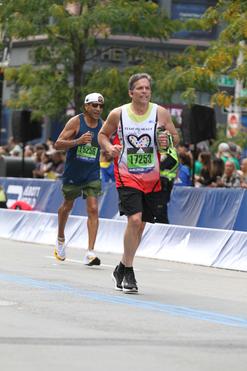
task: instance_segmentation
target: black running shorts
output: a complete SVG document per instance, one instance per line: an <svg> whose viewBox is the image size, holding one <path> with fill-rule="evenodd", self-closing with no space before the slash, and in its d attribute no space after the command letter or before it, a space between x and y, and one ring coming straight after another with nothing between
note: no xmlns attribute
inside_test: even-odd
<svg viewBox="0 0 247 371"><path fill-rule="evenodd" d="M140 212L142 212L142 221L146 222L155 223L155 222L162 223L168 223L167 212L167 205L165 193L161 191L159 192L153 192L145 194L141 191L134 188L128 187L118 187L119 201L119 209L120 215L130 216Z"/></svg>

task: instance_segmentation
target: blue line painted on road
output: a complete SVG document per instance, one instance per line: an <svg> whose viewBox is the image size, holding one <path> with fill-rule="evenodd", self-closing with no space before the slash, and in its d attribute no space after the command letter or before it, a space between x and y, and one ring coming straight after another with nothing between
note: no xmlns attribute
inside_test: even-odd
<svg viewBox="0 0 247 371"><path fill-rule="evenodd" d="M124 296L117 296L99 293L94 291L85 290L66 285L67 284L60 284L47 281L38 280L27 277L0 273L0 280L3 281L13 283L20 285L57 292L62 292L79 297L83 297L88 299L93 300L115 304L123 304L137 308L160 312L175 316L185 317L188 318L206 321L224 325L243 328L247 328L247 319L239 317L225 315L220 313L199 310L187 307L172 305L151 301L140 300L123 295Z"/></svg>

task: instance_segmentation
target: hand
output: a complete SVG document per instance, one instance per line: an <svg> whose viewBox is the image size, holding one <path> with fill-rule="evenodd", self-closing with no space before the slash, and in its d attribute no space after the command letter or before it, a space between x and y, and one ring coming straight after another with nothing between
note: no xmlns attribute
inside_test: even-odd
<svg viewBox="0 0 247 371"><path fill-rule="evenodd" d="M217 186L218 185L214 182L213 182L208 186L211 187L216 188Z"/></svg>
<svg viewBox="0 0 247 371"><path fill-rule="evenodd" d="M84 144L91 143L92 141L92 133L89 131L80 136L77 140L77 144Z"/></svg>
<svg viewBox="0 0 247 371"><path fill-rule="evenodd" d="M122 148L122 145L116 144L114 145L112 145L110 149L107 152L110 156L114 158L119 156L121 152Z"/></svg>
<svg viewBox="0 0 247 371"><path fill-rule="evenodd" d="M158 146L161 148L167 148L169 146L169 142L168 137L169 132L167 130L165 131L161 131L158 136Z"/></svg>
<svg viewBox="0 0 247 371"><path fill-rule="evenodd" d="M223 187L224 185L224 184L220 176L217 176L216 179L216 187Z"/></svg>

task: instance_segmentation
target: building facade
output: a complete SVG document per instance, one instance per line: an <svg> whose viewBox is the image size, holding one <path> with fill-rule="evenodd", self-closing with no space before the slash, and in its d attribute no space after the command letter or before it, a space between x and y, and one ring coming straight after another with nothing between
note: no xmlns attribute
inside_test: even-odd
<svg viewBox="0 0 247 371"><path fill-rule="evenodd" d="M103 67L116 66L121 68L138 63L130 52L132 48L140 47L140 46L153 53L161 54L164 58L168 59L175 53L181 53L187 46L194 45L203 49L208 47L210 42L217 38L217 28L210 32L201 31L187 32L180 32L172 36L169 40L162 42L154 39L144 40L143 38L130 35L112 35L106 39L105 38L99 39L99 47L106 51L100 54L85 66L88 71L94 66L99 66ZM156 2L161 8L165 9L171 19L176 19L185 20L193 18L200 18L209 6L214 6L217 1L209 0L157 0ZM34 46L35 47L46 40L43 36L32 38L25 40L12 42L9 58L9 66L17 67L23 64L30 63ZM2 93L2 119L0 144L6 143L8 137L12 134L11 121L11 111L6 107L5 103L10 97L13 91L13 86L9 85L3 80ZM183 103L180 99L178 94L175 94L173 98L174 107L178 116L181 111L180 107ZM208 93L201 93L198 97L198 103L208 105L210 98ZM44 124L43 136L45 138L53 135L51 126ZM219 119L225 119L220 117L221 113L219 112Z"/></svg>

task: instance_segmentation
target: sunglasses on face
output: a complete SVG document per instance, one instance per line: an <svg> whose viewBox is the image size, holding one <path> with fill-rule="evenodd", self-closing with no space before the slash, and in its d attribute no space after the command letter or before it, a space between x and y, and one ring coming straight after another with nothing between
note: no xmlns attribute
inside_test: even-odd
<svg viewBox="0 0 247 371"><path fill-rule="evenodd" d="M98 108L103 109L104 105L103 104L95 103L91 103L91 105L93 108L97 108L100 107Z"/></svg>

